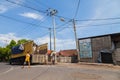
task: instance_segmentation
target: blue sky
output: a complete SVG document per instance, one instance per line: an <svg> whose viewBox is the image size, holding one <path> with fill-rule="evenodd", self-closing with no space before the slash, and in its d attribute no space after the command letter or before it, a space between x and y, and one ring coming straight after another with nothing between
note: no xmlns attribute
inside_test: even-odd
<svg viewBox="0 0 120 80"><path fill-rule="evenodd" d="M34 42L38 44L49 43L49 32L48 28L53 28L52 19L52 17L48 16L47 17L47 13L43 13L50 8L56 9L59 12L55 15L58 15L55 17L56 27L56 45L57 51L67 49L75 49L75 40L73 28L73 23L71 22L71 18L72 20L73 18L78 21L74 22L76 23L77 37L80 38L107 34L116 33L120 32L120 19L103 20L99 20L91 21L93 20L85 21L81 21L79 20L98 19L116 18L120 18L120 0L80 0L80 4L78 10L77 16L75 17L74 18L77 8L77 7L79 0L8 0L17 3L17 4L12 4L14 3L9 2L6 0L0 0L0 46L4 46L8 44L12 39L16 40L16 41L20 39L29 39L34 40ZM31 8L22 7L24 6L19 6L18 4L25 5L26 6ZM64 22L60 21L60 18L64 18L65 21ZM52 49L53 47L53 31L52 33ZM57 17L60 16L62 17ZM35 25L30 25L33 24Z"/></svg>

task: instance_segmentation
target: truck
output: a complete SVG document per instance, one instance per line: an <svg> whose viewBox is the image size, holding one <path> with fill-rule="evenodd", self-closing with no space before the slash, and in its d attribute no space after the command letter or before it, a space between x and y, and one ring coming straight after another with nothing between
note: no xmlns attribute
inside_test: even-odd
<svg viewBox="0 0 120 80"><path fill-rule="evenodd" d="M25 56L28 52L30 55L30 61L31 65L33 63L39 63L44 64L48 61L45 60L47 60L47 56L46 56L48 49L48 43L43 44L38 46L39 45L37 45L32 41L28 41L30 42L26 42L26 43L15 46L11 49L11 54L9 62L11 64L15 64L13 63L18 64L23 64L25 59Z"/></svg>

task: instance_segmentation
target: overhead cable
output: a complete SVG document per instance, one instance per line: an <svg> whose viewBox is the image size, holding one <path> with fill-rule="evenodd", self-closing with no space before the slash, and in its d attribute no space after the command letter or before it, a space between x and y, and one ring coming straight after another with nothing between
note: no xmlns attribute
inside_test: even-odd
<svg viewBox="0 0 120 80"><path fill-rule="evenodd" d="M108 20L115 20L120 19L120 17L112 17L114 18L109 18L97 19L90 19L78 20L74 20L77 21L95 21Z"/></svg>
<svg viewBox="0 0 120 80"><path fill-rule="evenodd" d="M77 6L74 18L77 16L79 10L80 0L79 0Z"/></svg>
<svg viewBox="0 0 120 80"><path fill-rule="evenodd" d="M85 26L75 26L78 28L92 26L90 27L95 26L104 26L111 25L120 24L120 22L114 22L116 23L112 23L100 24L91 25ZM65 28L74 28L72 27L62 27Z"/></svg>
<svg viewBox="0 0 120 80"><path fill-rule="evenodd" d="M29 6L18 3L14 2L15 1L5 0L7 1L13 4L14 4L27 8L34 10L39 12L46 13L46 11L42 11Z"/></svg>
<svg viewBox="0 0 120 80"><path fill-rule="evenodd" d="M40 26L40 28L47 28L48 30L48 27L44 26L37 25L32 23L27 22L13 18L8 16L2 15L0 13L0 16L5 18L9 19L22 23L29 24L30 25L39 27Z"/></svg>

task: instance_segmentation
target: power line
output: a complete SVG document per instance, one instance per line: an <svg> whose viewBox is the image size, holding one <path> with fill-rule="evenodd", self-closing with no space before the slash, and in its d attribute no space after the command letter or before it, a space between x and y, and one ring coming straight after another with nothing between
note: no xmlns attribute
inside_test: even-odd
<svg viewBox="0 0 120 80"><path fill-rule="evenodd" d="M114 22L116 23L111 23L101 24L89 25L90 26L104 26L107 25L105 26L110 25L120 24L120 22ZM87 26L76 26L77 28L84 27L89 27ZM74 28L72 27L63 27L66 28Z"/></svg>
<svg viewBox="0 0 120 80"><path fill-rule="evenodd" d="M68 27L62 27L63 28L59 28L59 31L57 27L57 31L58 30L57 32L60 32L61 31L67 28ZM67 26L68 25L70 24L65 25L67 24L63 25L65 26L66 25ZM71 28L71 27L70 26L70 28Z"/></svg>
<svg viewBox="0 0 120 80"><path fill-rule="evenodd" d="M33 8L29 6L18 3L14 2L15 1L5 0L7 1L13 4L14 4L27 8L40 12L45 13L47 12L43 11Z"/></svg>
<svg viewBox="0 0 120 80"><path fill-rule="evenodd" d="M0 13L0 16L5 18L9 19L22 23L33 25L36 25L31 23L30 23L20 20L13 18L5 15L1 15Z"/></svg>
<svg viewBox="0 0 120 80"><path fill-rule="evenodd" d="M41 3L41 5L45 6L47 8L51 8L51 7L47 5L42 2L40 2L36 0L34 1L38 4Z"/></svg>
<svg viewBox="0 0 120 80"><path fill-rule="evenodd" d="M19 32L22 32L22 35L25 35L30 34L28 35L34 34L31 32L37 28L39 27L33 27L32 25L28 26L30 25L26 26L23 30L22 28L22 31ZM37 24L39 23L36 22L31 22Z"/></svg>
<svg viewBox="0 0 120 80"><path fill-rule="evenodd" d="M76 19L74 20L79 22L82 21L80 22L85 21L96 21L109 20L119 20L120 18L120 17L110 17L108 18L103 18L99 19L101 18L95 19L88 19L78 20ZM54 15L59 18L64 18L69 20L73 20L70 18L57 15Z"/></svg>
<svg viewBox="0 0 120 80"><path fill-rule="evenodd" d="M74 18L77 16L79 8L80 2L80 0L79 0L77 6Z"/></svg>
<svg viewBox="0 0 120 80"><path fill-rule="evenodd" d="M79 20L75 19L75 21L80 21L78 22L83 21L96 21L109 20L119 20L120 18L120 17L111 17L109 18L103 18L99 19L101 18L95 19L87 19ZM73 20L70 18L57 15L54 15L59 18L64 18L69 20Z"/></svg>
<svg viewBox="0 0 120 80"><path fill-rule="evenodd" d="M32 3L34 8L37 7L38 9L38 6L40 10L46 10L46 7L38 3L40 3L40 2L36 0L32 1L33 0L26 0L28 4L28 1L31 5Z"/></svg>
<svg viewBox="0 0 120 80"><path fill-rule="evenodd" d="M110 23L102 24L90 25L91 26L102 26L105 25L103 26L108 25L120 24L120 22L116 22L114 23ZM80 27L88 27L86 26L77 26Z"/></svg>
<svg viewBox="0 0 120 80"><path fill-rule="evenodd" d="M63 27L61 26L64 26L70 22L72 20L68 20L70 21L64 23L64 24L58 26L56 29L59 29Z"/></svg>
<svg viewBox="0 0 120 80"><path fill-rule="evenodd" d="M54 15L59 18L63 18L69 20L73 20L70 18L58 15Z"/></svg>
<svg viewBox="0 0 120 80"><path fill-rule="evenodd" d="M34 33L32 33L33 31L34 30L39 27L33 27L31 24L31 29L32 30L28 29L27 30L29 31L24 31L28 33L25 33L30 35ZM37 22L34 24L42 24L44 22ZM29 28L30 26L28 27L26 28ZM46 20L48 17L45 19ZM46 29L47 29L47 28L46 27Z"/></svg>
<svg viewBox="0 0 120 80"><path fill-rule="evenodd" d="M8 19L16 21L21 23L28 24L30 25L39 27L43 28L47 28L49 27L43 26L41 26L31 23L20 20L13 18L5 15L1 15L0 13L0 16Z"/></svg>
<svg viewBox="0 0 120 80"><path fill-rule="evenodd" d="M120 17L116 17L112 18L108 18L98 19L91 19L79 20L74 20L77 21L95 21L108 20L115 20L120 19Z"/></svg>

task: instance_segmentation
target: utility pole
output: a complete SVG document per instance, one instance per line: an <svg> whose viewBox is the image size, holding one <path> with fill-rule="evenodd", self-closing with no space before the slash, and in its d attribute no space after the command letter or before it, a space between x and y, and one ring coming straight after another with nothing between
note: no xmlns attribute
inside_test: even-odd
<svg viewBox="0 0 120 80"><path fill-rule="evenodd" d="M58 11L54 9L48 9L47 12L48 10L48 15L52 16L53 29L54 42L54 51L52 52L56 55L54 56L55 58L55 63L57 63L56 48L56 28L55 19L55 15L56 15Z"/></svg>
<svg viewBox="0 0 120 80"><path fill-rule="evenodd" d="M51 28L49 28L50 36L50 51L52 50L51 47L52 49L51 40Z"/></svg>
<svg viewBox="0 0 120 80"><path fill-rule="evenodd" d="M48 11L48 15L52 16L53 28L54 41L54 51L56 51L56 28L55 19L55 15L56 15L58 11L54 9L51 9L51 8L46 11Z"/></svg>
<svg viewBox="0 0 120 80"><path fill-rule="evenodd" d="M55 16L54 15L52 16L53 20L53 29L54 41L54 51L56 51L56 31L55 27L56 29L55 22Z"/></svg>
<svg viewBox="0 0 120 80"><path fill-rule="evenodd" d="M75 20L73 18L72 22L73 20L73 25L75 37L76 47L78 57L78 61L80 61L80 58L78 46L78 41L77 37L76 30Z"/></svg>

